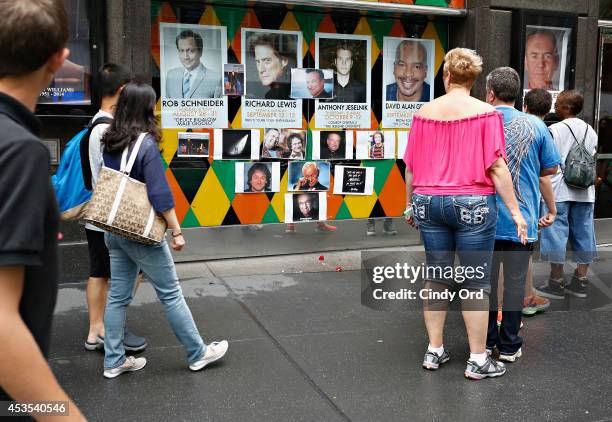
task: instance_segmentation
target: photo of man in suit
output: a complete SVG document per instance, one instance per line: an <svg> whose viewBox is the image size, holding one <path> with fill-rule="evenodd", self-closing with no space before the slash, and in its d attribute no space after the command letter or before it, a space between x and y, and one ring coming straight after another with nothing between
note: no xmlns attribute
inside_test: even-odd
<svg viewBox="0 0 612 422"><path fill-rule="evenodd" d="M297 182L293 186L293 190L308 191L325 191L329 188L321 183L320 183L319 179L320 173L320 169L316 162L307 162L302 166L302 170L301 170L303 177L299 178Z"/></svg>
<svg viewBox="0 0 612 422"><path fill-rule="evenodd" d="M321 132L320 145L320 158L323 159L336 160L345 159L346 153L346 147L345 132Z"/></svg>
<svg viewBox="0 0 612 422"><path fill-rule="evenodd" d="M182 66L171 69L167 72L165 83L165 94L166 98L218 98L222 96L222 74L205 66L201 61L204 45L202 36L197 32L190 29L186 29L177 34L175 42L178 56Z"/></svg>
<svg viewBox="0 0 612 422"><path fill-rule="evenodd" d="M425 81L428 75L428 61L427 50L423 44L416 40L405 39L398 44L395 53L395 58L393 68L393 74L395 82L386 86L386 101L415 102L426 102L430 100L430 85Z"/></svg>

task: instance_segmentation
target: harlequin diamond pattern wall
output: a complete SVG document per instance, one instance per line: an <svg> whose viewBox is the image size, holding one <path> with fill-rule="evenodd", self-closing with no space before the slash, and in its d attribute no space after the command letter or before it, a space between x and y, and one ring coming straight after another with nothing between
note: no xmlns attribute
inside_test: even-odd
<svg viewBox="0 0 612 422"><path fill-rule="evenodd" d="M432 21L420 16L372 15L342 11L322 11L314 7L247 5L247 1L237 1L231 6L212 5L199 2L190 3L154 2L152 4L152 45L154 86L159 93L160 57L160 22L223 26L227 27L227 63L241 63L241 28L256 28L299 31L303 34L302 60L301 67L315 67L315 33L371 35L371 90L372 106L371 129L379 128L382 116L383 37L390 37L431 39L435 41L435 61L436 89L440 84L442 62L447 46L448 23ZM284 196L286 192L288 175L286 162L281 163L281 177L280 192L261 194L235 193L235 161L213 160L212 155L197 165L180 159L177 155L178 145L177 134L186 129L162 129L162 158L166 168L166 174L175 198L177 215L183 227L278 223L284 221ZM374 217L401 216L405 205L404 165L401 160L360 161L352 160L332 163L330 181L333 186L333 168L335 164L347 164L360 166L375 167L375 174L373 194L368 196L334 195L331 190L327 194L327 220L336 220ZM242 127L241 103L239 98L230 97L228 103L228 127L237 129ZM302 128L307 129L310 140L314 127L314 106L311 100L304 100ZM447 1L434 0L421 1L415 3L447 7ZM307 143L306 159L311 158L311 142ZM194 132L208 132L213 137L213 129L193 129ZM463 2L453 1L449 7L463 7ZM161 112L161 101L156 106ZM411 4L404 0L396 2Z"/></svg>

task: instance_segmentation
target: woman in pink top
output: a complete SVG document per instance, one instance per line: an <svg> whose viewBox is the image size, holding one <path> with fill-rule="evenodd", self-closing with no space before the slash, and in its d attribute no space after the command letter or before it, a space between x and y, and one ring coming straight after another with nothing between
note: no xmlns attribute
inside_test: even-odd
<svg viewBox="0 0 612 422"><path fill-rule="evenodd" d="M494 243L497 215L496 190L511 212L521 239L526 238L526 224L519 210L506 162L505 144L502 117L493 107L470 96L471 87L482 70L482 59L472 50L457 47L446 54L443 72L446 94L423 106L413 120L407 149L404 158L406 165L407 206L406 219L409 224L420 228L426 254L428 271L424 287L426 292L448 295L453 292L462 299L463 316L468 335L470 350L465 376L472 379L501 376L506 370L503 364L494 360L486 350L490 284L489 271ZM424 317L430 343L422 365L427 369L434 370L449 360L450 356L443 346L443 329L449 301L430 296L424 303ZM459 255L461 266L450 272L446 269L453 267L455 252Z"/></svg>

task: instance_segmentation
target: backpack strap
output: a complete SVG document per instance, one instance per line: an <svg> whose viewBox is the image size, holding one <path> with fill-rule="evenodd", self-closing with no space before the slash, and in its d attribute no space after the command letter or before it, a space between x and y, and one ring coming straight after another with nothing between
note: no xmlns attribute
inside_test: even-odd
<svg viewBox="0 0 612 422"><path fill-rule="evenodd" d="M578 141L570 126L565 122L562 122L569 130L573 137L575 141L578 145L583 145L581 146L585 147L585 143L586 139L588 133L589 125L585 123L586 126L584 135L581 142Z"/></svg>
<svg viewBox="0 0 612 422"><path fill-rule="evenodd" d="M89 142L92 131L98 124L111 124L113 120L112 118L103 116L91 121L87 126L87 131L81 139L80 144L80 151L81 165L84 183L86 189L91 191L93 189L92 182L92 175L89 157Z"/></svg>

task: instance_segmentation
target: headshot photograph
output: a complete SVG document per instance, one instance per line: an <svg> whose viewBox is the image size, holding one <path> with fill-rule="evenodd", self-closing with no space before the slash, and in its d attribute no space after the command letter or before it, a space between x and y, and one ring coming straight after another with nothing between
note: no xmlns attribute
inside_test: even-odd
<svg viewBox="0 0 612 422"><path fill-rule="evenodd" d="M395 131L356 131L356 159L360 160L379 159L395 159Z"/></svg>
<svg viewBox="0 0 612 422"><path fill-rule="evenodd" d="M284 155L283 158L294 160L302 160L305 158L306 150L306 131L297 131L285 130L281 132L282 139L282 143L287 146L287 150Z"/></svg>
<svg viewBox="0 0 612 422"><path fill-rule="evenodd" d="M563 90L566 85L566 69L568 61L568 55L571 32L571 28L563 28L536 26L526 26L523 86L524 91L537 88L545 89L549 91L558 91Z"/></svg>
<svg viewBox="0 0 612 422"><path fill-rule="evenodd" d="M163 98L220 98L223 94L223 65L227 60L227 45L226 28L200 25L160 23L160 67L161 89Z"/></svg>
<svg viewBox="0 0 612 422"><path fill-rule="evenodd" d="M370 69L370 38L365 36L357 36L316 33L315 61L318 67L334 69L334 81L333 98L328 102L345 103L369 103Z"/></svg>
<svg viewBox="0 0 612 422"><path fill-rule="evenodd" d="M235 193L254 193L279 192L280 188L280 163L266 162L268 163L259 162L253 163L237 162L235 165Z"/></svg>
<svg viewBox="0 0 612 422"><path fill-rule="evenodd" d="M225 160L254 160L259 159L259 154L260 134L259 130L245 130L223 129L215 129L214 134L214 159Z"/></svg>
<svg viewBox="0 0 612 422"><path fill-rule="evenodd" d="M292 191L325 191L329 190L330 178L330 162L314 161L309 161L307 162L290 162L288 166L288 185L287 190Z"/></svg>
<svg viewBox="0 0 612 422"><path fill-rule="evenodd" d="M312 134L313 137L312 154L313 159L334 160L344 160L353 158L353 131L313 131Z"/></svg>
<svg viewBox="0 0 612 422"><path fill-rule="evenodd" d="M227 62L224 66L224 76L223 95L230 96L243 96L244 94L245 83L244 80L244 65L240 64L227 64Z"/></svg>
<svg viewBox="0 0 612 422"><path fill-rule="evenodd" d="M281 129L277 128L265 128L264 133L260 157L263 158L282 158L286 155L288 150L289 150L285 144L281 142Z"/></svg>
<svg viewBox="0 0 612 422"><path fill-rule="evenodd" d="M285 100L290 99L291 79L291 69L299 66L301 54L301 33L293 31L262 30L242 28L242 61L245 65L246 83L246 98L261 99L270 99Z"/></svg>
<svg viewBox="0 0 612 422"><path fill-rule="evenodd" d="M329 69L312 69L314 68L300 69L295 68L291 70L291 97L299 99L332 99L334 86L333 79L333 70Z"/></svg>
<svg viewBox="0 0 612 422"><path fill-rule="evenodd" d="M285 194L285 222L289 223L293 222L308 221L315 221L326 220L326 192L312 192L310 193L301 193Z"/></svg>
<svg viewBox="0 0 612 422"><path fill-rule="evenodd" d="M433 40L406 38L384 37L383 71L383 82L384 86L383 95L385 101L412 102L426 102L433 98L434 66L434 57L435 45Z"/></svg>
<svg viewBox="0 0 612 422"><path fill-rule="evenodd" d="M209 157L209 149L210 133L182 132L178 134L178 142L177 157Z"/></svg>

